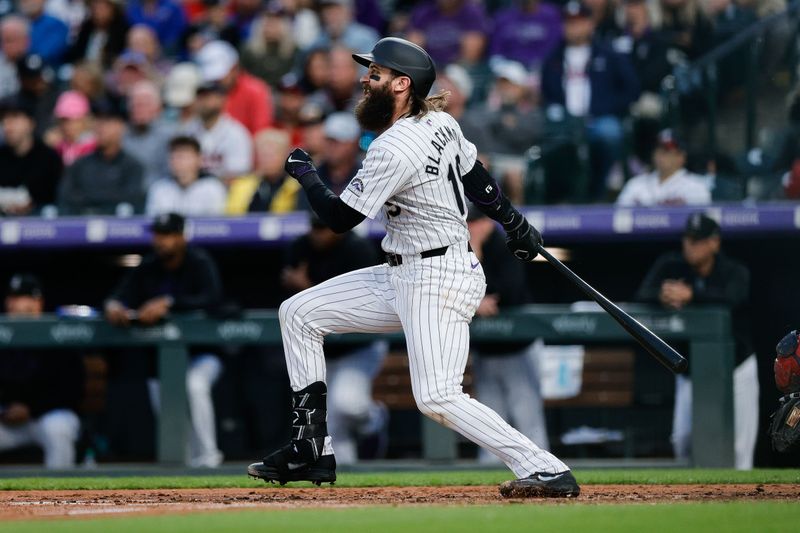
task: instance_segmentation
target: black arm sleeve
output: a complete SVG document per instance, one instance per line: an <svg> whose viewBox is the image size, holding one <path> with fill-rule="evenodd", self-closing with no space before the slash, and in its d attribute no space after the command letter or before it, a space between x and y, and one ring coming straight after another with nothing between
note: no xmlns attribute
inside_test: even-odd
<svg viewBox="0 0 800 533"><path fill-rule="evenodd" d="M466 196L476 207L488 216L501 224L507 233L518 229L525 219L502 192L498 184L477 159L475 165L462 179Z"/></svg>
<svg viewBox="0 0 800 533"><path fill-rule="evenodd" d="M316 172L309 172L300 177L299 182L305 191L312 208L319 218L336 233L343 233L358 225L365 219L365 215L348 206L323 183Z"/></svg>

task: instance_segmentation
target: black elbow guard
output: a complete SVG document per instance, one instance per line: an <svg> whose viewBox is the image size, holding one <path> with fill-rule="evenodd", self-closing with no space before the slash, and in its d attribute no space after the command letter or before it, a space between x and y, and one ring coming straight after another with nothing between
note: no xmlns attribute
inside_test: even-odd
<svg viewBox="0 0 800 533"><path fill-rule="evenodd" d="M504 225L512 218L515 210L494 179L477 159L475 164L471 170L462 177L465 194L470 201L480 210L488 216Z"/></svg>

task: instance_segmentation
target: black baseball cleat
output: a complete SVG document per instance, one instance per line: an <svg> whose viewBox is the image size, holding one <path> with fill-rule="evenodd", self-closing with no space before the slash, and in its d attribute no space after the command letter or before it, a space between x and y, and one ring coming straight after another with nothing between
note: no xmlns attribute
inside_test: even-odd
<svg viewBox="0 0 800 533"><path fill-rule="evenodd" d="M318 457L315 461L308 463L298 459L298 463L291 460L296 456L294 445L290 444L266 457L262 462L254 463L248 466L248 475L269 482L277 482L283 485L288 482L301 481L309 481L319 486L323 483L329 483L333 484L336 480L336 463L334 455L325 455Z"/></svg>
<svg viewBox="0 0 800 533"><path fill-rule="evenodd" d="M535 473L527 477L504 482L500 485L499 489L502 496L508 498L547 497L577 497L580 493L580 488L570 470L556 474L540 473Z"/></svg>

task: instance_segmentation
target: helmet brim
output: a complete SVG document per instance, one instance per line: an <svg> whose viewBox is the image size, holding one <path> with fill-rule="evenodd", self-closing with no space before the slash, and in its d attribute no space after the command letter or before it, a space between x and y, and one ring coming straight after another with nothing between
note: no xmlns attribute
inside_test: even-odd
<svg viewBox="0 0 800 533"><path fill-rule="evenodd" d="M374 62L374 57L372 53L365 54L352 54L353 59L358 63L368 68L369 68L370 64Z"/></svg>

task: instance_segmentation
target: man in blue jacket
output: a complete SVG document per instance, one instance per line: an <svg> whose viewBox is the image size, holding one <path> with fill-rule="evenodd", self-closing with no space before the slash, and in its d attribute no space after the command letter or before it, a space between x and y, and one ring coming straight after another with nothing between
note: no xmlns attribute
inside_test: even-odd
<svg viewBox="0 0 800 533"><path fill-rule="evenodd" d="M571 117L582 119L585 125L585 134L590 147L591 165L591 177L590 194L593 199L602 199L606 191L606 180L612 165L619 159L623 137L621 120L628 112L629 106L637 99L640 89L636 74L628 59L616 53L608 46L594 38L594 24L589 7L572 0L564 8L564 41L546 60L542 69L542 91L545 103L550 108L555 108Z"/></svg>

